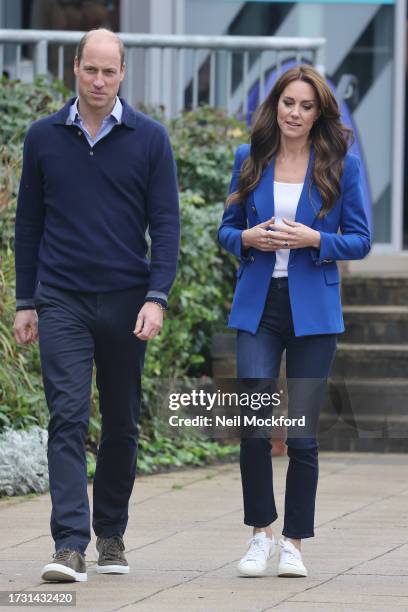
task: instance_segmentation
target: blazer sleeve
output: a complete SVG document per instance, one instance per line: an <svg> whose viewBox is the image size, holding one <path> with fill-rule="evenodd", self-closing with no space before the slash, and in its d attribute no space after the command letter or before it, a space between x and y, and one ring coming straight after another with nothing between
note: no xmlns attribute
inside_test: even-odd
<svg viewBox="0 0 408 612"><path fill-rule="evenodd" d="M243 260L247 259L242 250L241 235L243 230L247 228L247 219L245 207L242 203L235 203L230 205L225 209L220 227L218 231L218 241L223 248L237 257ZM247 157L249 150L249 145L240 145L236 151L232 175L228 193L229 194L233 192L237 189L239 177L243 161Z"/></svg>
<svg viewBox="0 0 408 612"><path fill-rule="evenodd" d="M363 197L361 185L360 164L359 159L351 154L346 161L347 165L344 175L340 228L341 234L321 231L321 237L320 250L312 249L312 258L317 266L332 260L352 260L363 259L369 252L371 245L371 237L367 219L364 208Z"/></svg>

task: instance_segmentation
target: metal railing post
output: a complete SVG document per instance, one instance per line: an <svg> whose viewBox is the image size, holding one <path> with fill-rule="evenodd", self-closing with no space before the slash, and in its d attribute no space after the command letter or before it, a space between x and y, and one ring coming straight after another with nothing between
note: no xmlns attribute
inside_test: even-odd
<svg viewBox="0 0 408 612"><path fill-rule="evenodd" d="M34 64L34 76L41 75L46 75L48 72L48 41L43 39L38 41L35 45Z"/></svg>

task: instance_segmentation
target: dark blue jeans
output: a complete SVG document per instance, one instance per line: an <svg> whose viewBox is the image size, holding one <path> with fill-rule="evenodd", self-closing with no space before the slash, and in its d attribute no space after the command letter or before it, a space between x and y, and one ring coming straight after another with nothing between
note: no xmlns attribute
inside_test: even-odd
<svg viewBox="0 0 408 612"><path fill-rule="evenodd" d="M144 302L146 286L108 293L87 293L71 292L40 284L36 293L36 307L39 318L39 337L42 371L46 398L50 416L49 426L48 457L51 498L52 502L51 529L56 549L68 547L84 553L90 539L90 515L87 491L87 469L85 444L88 429L93 361L96 365L96 382L98 387L102 427L93 491L93 527L96 535L107 537L124 533L128 519L128 503L133 487L136 471L139 414L141 387L140 383L146 345L132 334L138 313Z"/></svg>
<svg viewBox="0 0 408 612"><path fill-rule="evenodd" d="M324 395L326 383L335 355L337 335L330 334L296 337L294 333L287 278L272 279L260 325L255 335L239 330L237 338L237 378L257 378L278 379L282 355L286 348L286 374L288 379L318 379L324 383L319 388L318 395ZM318 442L316 437L287 438L289 462L286 480L285 509L283 535L292 539L314 537L314 523L315 505L318 477ZM243 492L245 524L257 527L265 527L277 519L273 488L271 445L269 437L244 437L241 441L240 461ZM290 392L288 411L291 417L291 397ZM314 399L319 402L315 394Z"/></svg>

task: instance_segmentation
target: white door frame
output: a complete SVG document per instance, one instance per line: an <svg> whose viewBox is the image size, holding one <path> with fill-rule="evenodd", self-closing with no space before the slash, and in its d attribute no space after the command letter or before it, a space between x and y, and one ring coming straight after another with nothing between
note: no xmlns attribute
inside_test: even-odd
<svg viewBox="0 0 408 612"><path fill-rule="evenodd" d="M403 251L404 184L405 150L404 136L405 114L405 91L406 19L407 15L406 8L406 0L396 0L394 15L394 75L393 98L393 124L392 143L391 206L391 245L393 251ZM376 245L377 249L382 245Z"/></svg>

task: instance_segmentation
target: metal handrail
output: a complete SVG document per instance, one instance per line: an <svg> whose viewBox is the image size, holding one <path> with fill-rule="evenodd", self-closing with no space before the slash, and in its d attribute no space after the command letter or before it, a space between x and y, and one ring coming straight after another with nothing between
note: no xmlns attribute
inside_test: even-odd
<svg viewBox="0 0 408 612"><path fill-rule="evenodd" d="M118 35L126 46L131 46L147 48L171 48L249 50L294 50L298 49L319 51L325 44L326 39L321 37L316 38L298 37L225 36L181 35L163 35L119 32ZM43 40L49 43L57 43L76 44L86 32L82 31L27 30L7 29L0 29L0 43L35 43Z"/></svg>
<svg viewBox="0 0 408 612"><path fill-rule="evenodd" d="M200 71L209 58L208 79L208 102L213 106L224 106L230 112L235 112L240 108L245 115L247 111L248 94L255 81L259 81L259 102L264 98L265 92L264 88L267 72L273 65L280 71L284 59L294 55L298 63L309 53L312 63L323 70L323 55L326 39L321 37L314 38L241 36L165 35L118 32L126 50L127 72L121 90L123 95L132 103L136 97L135 90L143 80L143 92L136 94L147 104L162 104L170 115L176 114L184 107L186 86L190 86L192 107L199 105L200 79ZM66 45L77 45L85 32L80 31L32 30L0 29L0 75L3 71L5 47L10 44L16 46L14 64L16 77L20 79L22 64L22 45L26 44L34 46L32 69L33 75L48 74L48 45L58 45L57 70L58 79L64 80L64 53ZM242 54L242 80L233 92L232 77L232 54ZM139 64L136 78L135 54L143 54L142 71ZM258 54L257 60L250 65L249 54ZM189 53L193 55L189 66L186 60ZM264 62L267 55L269 63Z"/></svg>

